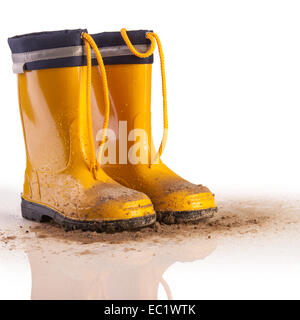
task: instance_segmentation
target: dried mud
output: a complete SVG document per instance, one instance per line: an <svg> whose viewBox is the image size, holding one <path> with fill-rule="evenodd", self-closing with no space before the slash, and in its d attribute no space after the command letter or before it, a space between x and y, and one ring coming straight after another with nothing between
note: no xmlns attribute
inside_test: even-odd
<svg viewBox="0 0 300 320"><path fill-rule="evenodd" d="M199 238L214 239L222 237L247 236L251 236L261 234L268 232L279 232L291 225L296 224L300 224L300 206L298 200L293 203L270 200L236 200L234 201L226 201L219 203L219 209L215 217L195 223L169 225L157 222L151 227L144 228L139 230L116 233L106 233L84 232L79 230L67 232L59 226L53 223L38 224L34 223L28 226L20 226L19 232L9 234L0 232L0 242L7 244L19 239L23 241L32 241L32 236L43 240L48 238L82 244L100 243L117 244L131 242L137 242L148 241L156 243L162 243L171 239L179 242L189 238Z"/></svg>

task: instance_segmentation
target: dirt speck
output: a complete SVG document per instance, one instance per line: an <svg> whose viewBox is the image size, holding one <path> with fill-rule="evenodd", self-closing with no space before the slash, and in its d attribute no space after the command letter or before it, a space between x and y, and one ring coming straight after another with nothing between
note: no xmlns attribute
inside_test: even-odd
<svg viewBox="0 0 300 320"><path fill-rule="evenodd" d="M126 248L128 247L124 248L124 252L134 251L137 249L133 248Z"/></svg>
<svg viewBox="0 0 300 320"><path fill-rule="evenodd" d="M87 250L82 251L78 254L82 256L85 255L90 255L94 253L92 251L87 249Z"/></svg>
<svg viewBox="0 0 300 320"><path fill-rule="evenodd" d="M14 236L6 236L6 238L5 236L3 240L7 242L6 243L11 240L14 240L18 237Z"/></svg>
<svg viewBox="0 0 300 320"><path fill-rule="evenodd" d="M43 239L48 238L48 236L44 234L39 234L38 233L37 238Z"/></svg>

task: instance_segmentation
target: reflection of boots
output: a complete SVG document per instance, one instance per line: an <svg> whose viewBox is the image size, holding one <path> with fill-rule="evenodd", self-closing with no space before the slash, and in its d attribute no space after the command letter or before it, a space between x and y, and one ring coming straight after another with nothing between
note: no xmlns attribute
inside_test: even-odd
<svg viewBox="0 0 300 320"><path fill-rule="evenodd" d="M108 163L103 166L104 171L121 184L145 193L150 197L158 214L158 219L163 219L167 222L197 220L201 218L210 216L216 209L213 195L206 187L195 185L186 181L169 169L159 158L165 145L167 133L167 118L164 70L161 44L156 34L145 31L130 31L127 38L126 30L122 30L122 35L118 32L104 33L93 35L95 41L101 50L107 50L108 45L115 53L115 57L104 60L108 81L113 112L110 122L110 128L114 131L116 138L117 164ZM156 40L161 56L162 63L164 110L164 118L165 130L163 140L158 153L156 153L152 142L151 121L151 74L153 58L152 53ZM92 84L94 88L94 93L92 97L92 105L94 120L94 133L100 129L98 120L104 112L102 95L98 89L101 79L97 67L93 67ZM128 154L124 152L128 136ZM150 165L151 160L158 159L157 163ZM143 54L137 52L138 50L149 53ZM139 149L134 149L138 143ZM137 158L138 163L133 163Z"/></svg>
<svg viewBox="0 0 300 320"><path fill-rule="evenodd" d="M37 221L43 221L52 218L61 224L69 228L80 228L85 230L126 229L148 225L154 222L155 215L151 202L147 196L137 191L128 189L120 185L107 176L97 163L92 133L89 92L90 84L89 80L91 68L86 66L86 60L84 56L84 44L88 53L91 45L97 54L98 50L91 37L82 30L72 30L70 31L44 32L14 37L8 40L13 54L14 69L18 74L19 102L24 134L27 158L24 188L22 196L22 213L25 218ZM103 85L106 85L105 78L105 71L100 53L97 57L99 65L103 66ZM106 105L106 118L109 111L109 99ZM88 57L89 63L92 58Z"/></svg>
<svg viewBox="0 0 300 320"><path fill-rule="evenodd" d="M79 256L70 254L71 248L67 252L55 253L45 248L38 252L27 252L29 258L32 274L32 299L136 299L157 299L159 283L163 286L169 299L171 299L172 295L169 286L162 277L165 272L170 266L176 262L185 262L203 259L211 253L215 248L215 244L211 241L199 241L196 246L189 243L185 245L177 244L173 246L159 247L150 249L142 247L142 252L132 251L126 253L120 252L114 257L110 257L100 252L90 255L83 255Z"/></svg>

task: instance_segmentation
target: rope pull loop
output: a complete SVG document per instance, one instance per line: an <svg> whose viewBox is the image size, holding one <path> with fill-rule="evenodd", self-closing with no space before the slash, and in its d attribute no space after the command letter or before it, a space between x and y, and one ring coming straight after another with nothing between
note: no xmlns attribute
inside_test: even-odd
<svg viewBox="0 0 300 320"><path fill-rule="evenodd" d="M84 41L86 51L87 59L87 103L88 121L88 125L90 144L93 148L91 158L90 169L94 174L96 178L97 171L100 167L101 163L101 158L105 141L107 137L107 131L109 118L110 108L109 93L108 88L107 77L102 57L97 45L91 36L87 33L83 32L81 36ZM95 153L94 143L92 129L91 103L91 72L92 66L91 47L95 53L98 63L102 77L102 86L104 94L104 98L105 110L104 120L102 130L102 138L99 145L99 150L96 156Z"/></svg>

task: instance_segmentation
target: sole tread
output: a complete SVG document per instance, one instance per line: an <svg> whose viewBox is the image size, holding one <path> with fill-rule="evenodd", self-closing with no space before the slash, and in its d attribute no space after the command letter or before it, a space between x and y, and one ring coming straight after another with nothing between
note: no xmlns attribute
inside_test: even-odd
<svg viewBox="0 0 300 320"><path fill-rule="evenodd" d="M76 230L103 232L109 231L110 232L119 232L121 231L139 229L154 224L156 220L156 215L150 215L128 219L116 220L107 220L95 221L77 220L71 219L52 209L46 206L29 201L22 198L21 209L23 218L33 221L42 223L51 221L51 219L61 226L67 231Z"/></svg>
<svg viewBox="0 0 300 320"><path fill-rule="evenodd" d="M204 219L212 218L217 211L217 207L213 208L206 209L200 210L188 211L172 212L174 211L162 212L157 212L157 221L162 222L166 224L187 223L188 222L198 221Z"/></svg>

